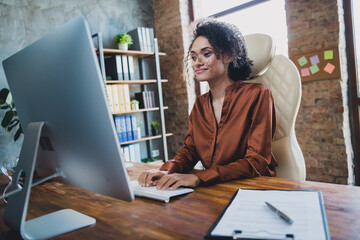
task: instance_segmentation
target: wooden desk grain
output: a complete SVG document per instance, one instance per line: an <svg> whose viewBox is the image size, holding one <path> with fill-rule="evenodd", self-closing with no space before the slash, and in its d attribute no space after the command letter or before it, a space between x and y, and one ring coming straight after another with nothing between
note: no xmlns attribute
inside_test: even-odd
<svg viewBox="0 0 360 240"><path fill-rule="evenodd" d="M360 187L313 182L299 182L278 178L260 177L251 179L233 181L206 187L198 187L193 193L172 199L169 204L144 198L136 198L134 202L125 202L120 200L83 190L57 181L49 182L33 188L31 192L28 214L28 219L36 217L65 208L70 208L96 218L96 225L56 237L55 239L185 239L202 239L238 188L285 189L318 190L322 191L332 240L342 240L347 239L351 240L360 239ZM4 223L2 219L5 204L2 200L0 204L0 221L1 239L17 239ZM127 170L132 179L136 179L137 175L142 171L153 166L138 163ZM2 175L0 181L0 189L2 193L7 181Z"/></svg>

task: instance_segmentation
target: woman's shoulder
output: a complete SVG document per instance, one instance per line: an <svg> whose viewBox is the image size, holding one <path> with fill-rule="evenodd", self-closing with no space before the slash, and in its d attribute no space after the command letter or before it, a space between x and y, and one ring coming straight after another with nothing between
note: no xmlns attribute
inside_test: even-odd
<svg viewBox="0 0 360 240"><path fill-rule="evenodd" d="M243 87L244 87L250 90L256 91L260 91L269 90L269 88L265 86L265 85L261 83L247 82L243 82Z"/></svg>
<svg viewBox="0 0 360 240"><path fill-rule="evenodd" d="M210 92L205 92L207 93L204 93L196 97L195 104L201 104L209 101L210 96Z"/></svg>
<svg viewBox="0 0 360 240"><path fill-rule="evenodd" d="M239 91L240 89L239 93L242 92L246 91L248 93L256 95L263 93L270 93L271 95L271 91L268 87L261 83L247 82L243 82L238 89Z"/></svg>

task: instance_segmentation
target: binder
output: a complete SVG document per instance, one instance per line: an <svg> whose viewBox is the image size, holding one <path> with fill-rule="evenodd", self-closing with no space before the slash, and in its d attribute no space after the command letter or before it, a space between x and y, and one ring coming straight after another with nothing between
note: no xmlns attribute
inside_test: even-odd
<svg viewBox="0 0 360 240"><path fill-rule="evenodd" d="M115 84L109 86L113 87L112 88L113 100L113 109L114 113L119 113L120 111L120 105L118 93L118 86Z"/></svg>
<svg viewBox="0 0 360 240"><path fill-rule="evenodd" d="M150 97L151 107L154 108L156 107L155 100L155 95L154 91L150 91Z"/></svg>
<svg viewBox="0 0 360 240"><path fill-rule="evenodd" d="M324 204L323 197L321 191L301 190L275 190L253 189L238 189L222 212L205 235L205 239L282 239L286 240L297 239L322 239L331 240ZM263 204L266 200L273 201L279 201L275 203L285 210L285 212L290 213L294 220L294 224L289 224L284 221ZM304 214L305 211L312 214ZM286 203L281 206L281 202Z"/></svg>
<svg viewBox="0 0 360 240"><path fill-rule="evenodd" d="M135 152L135 148L134 144L130 144L132 145L129 145L130 158L130 162L136 162Z"/></svg>
<svg viewBox="0 0 360 240"><path fill-rule="evenodd" d="M123 87L124 96L125 110L126 112L130 112L131 111L130 98L130 93L129 86L128 84L124 84Z"/></svg>
<svg viewBox="0 0 360 240"><path fill-rule="evenodd" d="M141 27L137 27L137 28L132 30L127 33L132 36L133 40L133 44L129 46L129 49L132 50L145 51L144 46L144 45Z"/></svg>
<svg viewBox="0 0 360 240"><path fill-rule="evenodd" d="M116 134L117 132L118 139L120 143L122 142L121 127L121 123L120 116L115 116L114 119L116 130Z"/></svg>
<svg viewBox="0 0 360 240"><path fill-rule="evenodd" d="M131 119L130 115L126 115L125 117L126 131L127 141L130 141L135 140L133 138L131 126Z"/></svg>
<svg viewBox="0 0 360 240"><path fill-rule="evenodd" d="M121 55L122 63L123 76L123 80L129 80L129 72L128 63L127 56L125 55Z"/></svg>
<svg viewBox="0 0 360 240"><path fill-rule="evenodd" d="M117 80L126 80L124 79L123 70L123 65L121 60L121 56L120 55L116 55L115 57L116 61L114 62L116 62L116 66Z"/></svg>
<svg viewBox="0 0 360 240"><path fill-rule="evenodd" d="M113 113L114 113L114 107L113 96L112 89L111 85L106 85L106 91L108 100L108 104L110 112Z"/></svg>
<svg viewBox="0 0 360 240"><path fill-rule="evenodd" d="M125 159L126 162L130 162L130 155L129 146L126 146L122 147L122 149Z"/></svg>
<svg viewBox="0 0 360 240"><path fill-rule="evenodd" d="M126 121L125 116L120 116L120 124L121 142L125 142L128 141L127 138L126 123Z"/></svg>
<svg viewBox="0 0 360 240"><path fill-rule="evenodd" d="M132 136L133 140L137 140L138 138L137 124L136 119L136 115L130 115L131 120L131 124Z"/></svg>
<svg viewBox="0 0 360 240"><path fill-rule="evenodd" d="M135 74L134 65L133 56L127 56L128 62L129 76L129 80L135 80Z"/></svg>
<svg viewBox="0 0 360 240"><path fill-rule="evenodd" d="M106 76L111 80L118 80L122 81L123 79L123 73L121 60L121 56L119 55L113 55L109 56L105 56L105 66Z"/></svg>
<svg viewBox="0 0 360 240"><path fill-rule="evenodd" d="M119 112L126 112L125 102L124 91L124 87L123 85L119 85L117 86L119 101Z"/></svg>
<svg viewBox="0 0 360 240"><path fill-rule="evenodd" d="M152 52L151 45L150 33L150 29L148 28L144 28L145 30L146 41L145 41L147 52Z"/></svg>
<svg viewBox="0 0 360 240"><path fill-rule="evenodd" d="M144 91L140 92L135 93L135 98L138 102L139 100L139 107L140 109L144 109L147 108L145 96Z"/></svg>
<svg viewBox="0 0 360 240"><path fill-rule="evenodd" d="M148 47L147 38L146 29L145 27L141 27L141 34L143 42L143 47L144 47L143 51L148 52Z"/></svg>
<svg viewBox="0 0 360 240"><path fill-rule="evenodd" d="M154 30L153 28L149 28L149 32L150 44L150 48L151 52L154 52Z"/></svg>

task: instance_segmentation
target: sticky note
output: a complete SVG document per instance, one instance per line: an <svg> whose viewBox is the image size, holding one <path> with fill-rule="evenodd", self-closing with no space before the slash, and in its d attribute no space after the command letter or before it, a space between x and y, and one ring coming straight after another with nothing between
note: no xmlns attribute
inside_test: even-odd
<svg viewBox="0 0 360 240"><path fill-rule="evenodd" d="M329 72L327 73L332 74L335 68L335 66L333 64L329 63L327 63L327 64L323 70L326 72Z"/></svg>
<svg viewBox="0 0 360 240"><path fill-rule="evenodd" d="M317 65L311 65L313 66L309 66L311 67L309 68L312 74L314 74L320 71Z"/></svg>
<svg viewBox="0 0 360 240"><path fill-rule="evenodd" d="M310 75L310 71L309 68L305 68L301 69L301 76L304 77L309 76Z"/></svg>
<svg viewBox="0 0 360 240"><path fill-rule="evenodd" d="M326 50L328 51L324 51L324 60L329 60L333 59L333 50Z"/></svg>
<svg viewBox="0 0 360 240"><path fill-rule="evenodd" d="M317 55L310 57L310 61L312 65L314 65L320 63L320 61L318 55Z"/></svg>
<svg viewBox="0 0 360 240"><path fill-rule="evenodd" d="M305 56L302 56L302 57L298 59L298 61L301 67L302 66L303 66L308 63L308 62Z"/></svg>

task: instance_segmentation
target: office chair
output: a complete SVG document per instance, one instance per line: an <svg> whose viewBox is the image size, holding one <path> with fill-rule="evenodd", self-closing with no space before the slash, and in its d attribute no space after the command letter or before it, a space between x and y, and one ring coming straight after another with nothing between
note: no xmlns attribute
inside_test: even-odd
<svg viewBox="0 0 360 240"><path fill-rule="evenodd" d="M277 124L272 147L272 151L278 163L278 167L276 169L277 177L291 179L300 181L304 181L306 176L305 161L295 135L295 123L301 100L301 83L299 74L295 66L291 60L281 55L275 55L275 44L270 36L263 34L252 34L244 36L249 57L253 62L252 71L250 78L247 82L255 82L264 84L272 91L275 103Z"/></svg>

